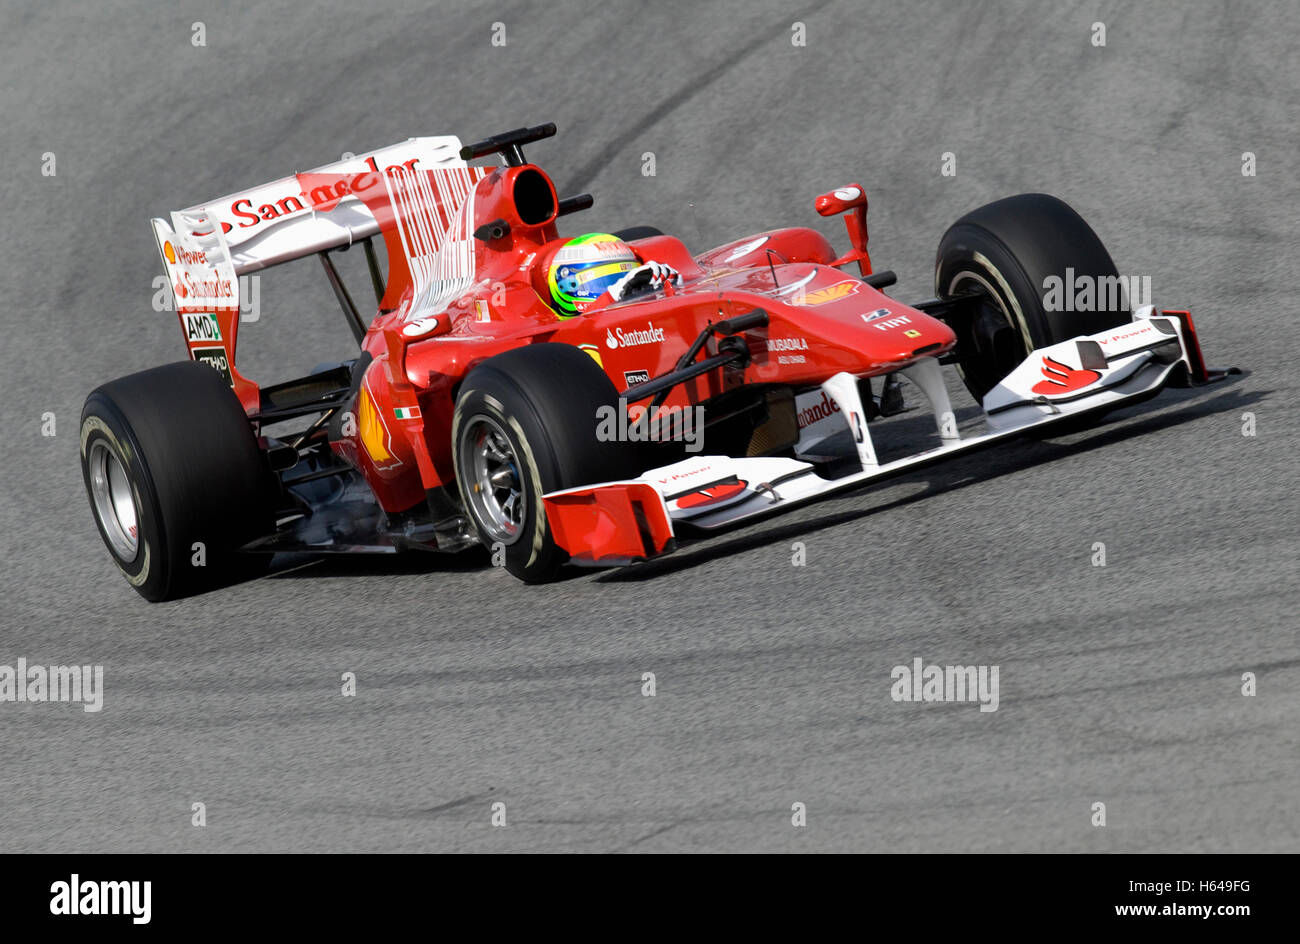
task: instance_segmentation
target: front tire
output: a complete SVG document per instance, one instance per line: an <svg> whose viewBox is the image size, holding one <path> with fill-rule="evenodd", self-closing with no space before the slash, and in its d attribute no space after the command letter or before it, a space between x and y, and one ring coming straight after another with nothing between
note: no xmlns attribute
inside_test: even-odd
<svg viewBox="0 0 1300 944"><path fill-rule="evenodd" d="M1099 332L1132 321L1126 304L1110 305L1091 311L1050 310L1045 303L1049 276L1064 279L1068 267L1076 278L1119 278L1113 260L1094 231L1072 208L1058 198L1044 194L1023 194L1001 199L966 214L948 229L939 243L936 266L936 293L941 299L972 291L980 295L971 317L951 325L958 337L958 371L977 402L1034 350L1079 336Z"/></svg>
<svg viewBox="0 0 1300 944"><path fill-rule="evenodd" d="M241 555L236 549L273 528L274 485L242 406L218 373L206 365L188 361L159 367L106 383L89 394L80 421L80 450L83 478L99 532L123 576L146 599L157 602L200 592L258 572L269 560L269 555Z"/></svg>
<svg viewBox="0 0 1300 944"><path fill-rule="evenodd" d="M584 351L566 344L538 343L504 352L483 362L469 374L460 390L453 418L452 437L458 486L463 505L481 542L493 552L494 561L503 552L506 570L531 584L552 580L568 558L551 535L541 497L547 492L620 478L627 472L630 455L625 447L598 439L598 409L618 409L618 392L603 371Z"/></svg>

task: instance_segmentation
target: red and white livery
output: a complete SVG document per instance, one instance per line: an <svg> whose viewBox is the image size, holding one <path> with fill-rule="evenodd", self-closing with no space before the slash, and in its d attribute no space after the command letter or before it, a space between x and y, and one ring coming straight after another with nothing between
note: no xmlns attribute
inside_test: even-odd
<svg viewBox="0 0 1300 944"><path fill-rule="evenodd" d="M150 600L179 596L249 573L274 552L456 551L481 544L518 577L542 582L564 564L625 565L668 553L683 541L1052 424L1081 422L1154 395L1169 384L1200 384L1224 375L1205 367L1190 314L1105 297L1091 310L1053 311L1043 285L1064 271L1112 285L1119 278L1097 235L1065 203L1040 193L1010 197L963 215L939 241L934 296L906 304L886 294L894 274L873 270L868 248L867 193L859 183L835 188L814 199L817 214L844 217L849 247L841 253L815 228L789 227L749 234L702 253L649 226L613 231L655 275L641 292L609 292L578 317L563 317L548 295L547 267L562 244L560 221L593 205L587 194L561 200L548 174L523 156L523 146L555 133L545 124L464 146L453 136L417 138L173 213L153 224L190 360L112 382L92 392L83 415L81 460L97 523L119 569ZM302 377L266 384L238 368L241 277L312 254L318 257L360 350ZM904 395L933 414L933 430L916 442L897 441L884 419L909 407ZM344 284L334 259L359 246L375 293L372 309ZM954 367L979 407L954 405L944 377ZM204 569L190 566L196 541L207 549Z"/></svg>

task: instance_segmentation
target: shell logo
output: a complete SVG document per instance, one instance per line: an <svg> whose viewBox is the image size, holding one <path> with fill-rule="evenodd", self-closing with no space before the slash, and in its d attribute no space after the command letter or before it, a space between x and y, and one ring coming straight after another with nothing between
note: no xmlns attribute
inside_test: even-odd
<svg viewBox="0 0 1300 944"><path fill-rule="evenodd" d="M367 385L362 383L359 400L358 437L376 468L380 470L390 469L403 463L391 452L391 437L379 411L374 404Z"/></svg>
<svg viewBox="0 0 1300 944"><path fill-rule="evenodd" d="M163 247L163 253L165 258L169 264L176 264L176 252L170 241L165 241Z"/></svg>
<svg viewBox="0 0 1300 944"><path fill-rule="evenodd" d="M791 300L791 304L797 305L814 306L840 300L856 293L861 283L851 280L845 280L820 289L798 295Z"/></svg>

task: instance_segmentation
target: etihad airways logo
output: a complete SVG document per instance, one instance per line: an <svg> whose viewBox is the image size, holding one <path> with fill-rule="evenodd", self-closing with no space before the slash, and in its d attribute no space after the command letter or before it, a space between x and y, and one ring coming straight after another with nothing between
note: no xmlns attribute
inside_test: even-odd
<svg viewBox="0 0 1300 944"><path fill-rule="evenodd" d="M665 331L649 322L645 329L635 329L626 331L620 327L611 330L607 329L606 346L611 350L662 343L665 339Z"/></svg>

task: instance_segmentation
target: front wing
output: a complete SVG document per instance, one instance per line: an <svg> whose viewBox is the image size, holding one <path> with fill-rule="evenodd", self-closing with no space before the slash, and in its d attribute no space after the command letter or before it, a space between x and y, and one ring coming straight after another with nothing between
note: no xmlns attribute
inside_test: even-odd
<svg viewBox="0 0 1300 944"><path fill-rule="evenodd" d="M698 456L646 472L636 479L601 483L553 492L543 496L548 522L557 544L568 552L574 563L595 566L618 566L654 557L673 549L679 533L715 531L899 473L1038 428L1136 403L1158 394L1172 380L1201 384L1224 374L1206 370L1191 319L1186 312L1160 312L1149 306L1136 310L1132 324L1036 350L983 398L986 432L961 438L937 359L927 358L900 372L922 390L934 411L939 445L894 461L878 461L855 376L841 372L823 383L822 390L837 406L853 438L860 470L833 478L824 477L814 463L787 457Z"/></svg>

